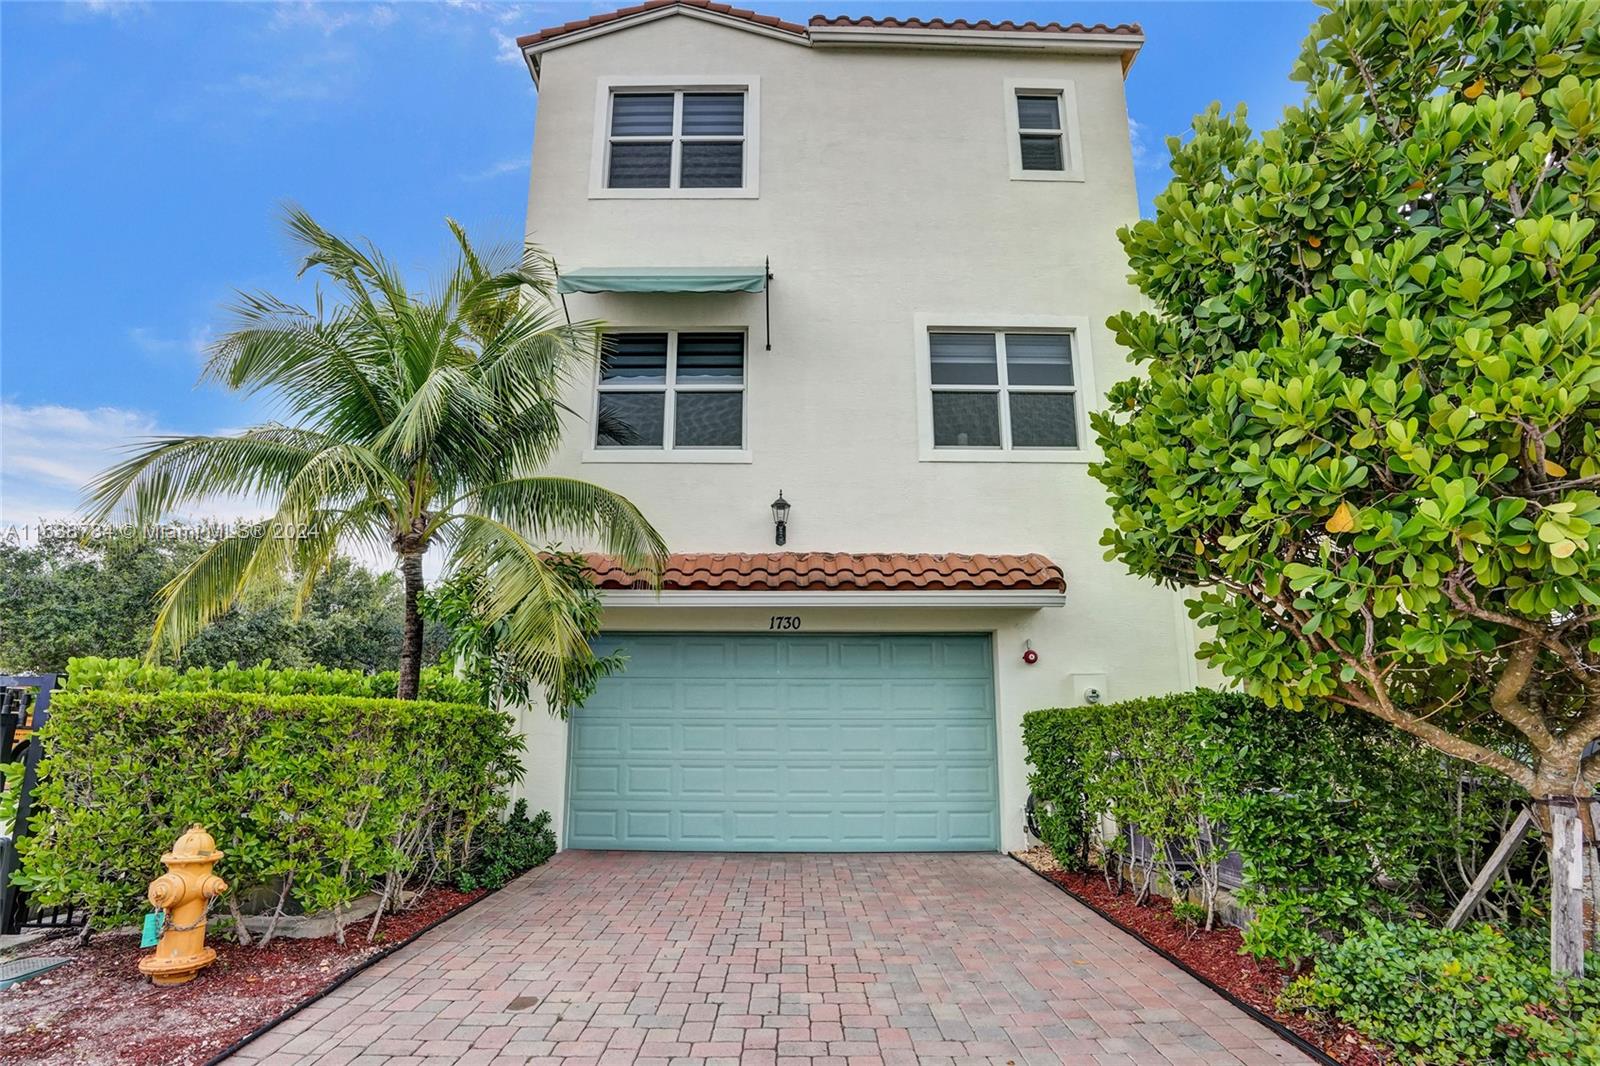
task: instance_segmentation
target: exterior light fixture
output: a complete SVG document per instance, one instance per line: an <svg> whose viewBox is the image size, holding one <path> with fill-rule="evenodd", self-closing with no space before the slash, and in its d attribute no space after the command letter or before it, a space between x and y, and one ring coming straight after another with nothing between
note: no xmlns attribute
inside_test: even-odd
<svg viewBox="0 0 1600 1066"><path fill-rule="evenodd" d="M792 506L784 499L781 489L778 496L770 506L775 527L776 544L781 547L786 543L787 535L787 520Z"/></svg>

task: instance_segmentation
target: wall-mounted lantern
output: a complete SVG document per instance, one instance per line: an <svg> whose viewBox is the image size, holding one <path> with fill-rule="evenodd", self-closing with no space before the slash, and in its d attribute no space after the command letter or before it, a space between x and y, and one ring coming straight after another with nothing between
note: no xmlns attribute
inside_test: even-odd
<svg viewBox="0 0 1600 1066"><path fill-rule="evenodd" d="M776 545L781 546L785 545L787 537L787 523L791 505L784 498L781 489L778 496L770 506L775 527Z"/></svg>

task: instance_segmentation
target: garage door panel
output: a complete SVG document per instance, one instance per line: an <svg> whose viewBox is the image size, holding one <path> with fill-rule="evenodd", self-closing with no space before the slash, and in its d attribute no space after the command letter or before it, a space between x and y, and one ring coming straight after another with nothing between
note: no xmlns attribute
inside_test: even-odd
<svg viewBox="0 0 1600 1066"><path fill-rule="evenodd" d="M623 768L616 763L575 765L572 777L572 789L575 796L614 798L620 795L622 791L621 779Z"/></svg>
<svg viewBox="0 0 1600 1066"><path fill-rule="evenodd" d="M734 753L740 755L769 755L780 750L782 743L782 728L777 725L758 725L748 724L734 726Z"/></svg>
<svg viewBox="0 0 1600 1066"><path fill-rule="evenodd" d="M674 751L674 724L662 722L629 722L625 731L625 748L623 752L625 756L670 754Z"/></svg>
<svg viewBox="0 0 1600 1066"><path fill-rule="evenodd" d="M834 768L831 764L787 765L781 776L783 784L783 795L792 800L814 800L831 798L833 791Z"/></svg>
<svg viewBox="0 0 1600 1066"><path fill-rule="evenodd" d="M781 767L776 763L755 763L751 764L735 764L729 767L732 797L742 801L763 800L776 801L781 794Z"/></svg>
<svg viewBox="0 0 1600 1066"><path fill-rule="evenodd" d="M776 811L734 810L731 816L733 827L729 843L732 847L753 850L776 850L780 835L780 814Z"/></svg>
<svg viewBox="0 0 1600 1066"><path fill-rule="evenodd" d="M689 845L699 844L711 848L719 847L728 837L728 812L721 809L690 809L680 812L680 842Z"/></svg>
<svg viewBox="0 0 1600 1066"><path fill-rule="evenodd" d="M586 718L573 724L569 736L574 755L581 757L594 755L614 759L622 753L622 725L590 721Z"/></svg>
<svg viewBox="0 0 1600 1066"><path fill-rule="evenodd" d="M721 723L686 722L680 725L681 735L681 751L691 754L707 754L726 755L728 749L727 726Z"/></svg>
<svg viewBox="0 0 1600 1066"><path fill-rule="evenodd" d="M623 783L622 791L615 794L637 797L670 797L673 792L673 769L667 765L651 765L628 763L623 765L620 779ZM597 777L601 767L586 768Z"/></svg>
<svg viewBox="0 0 1600 1066"><path fill-rule="evenodd" d="M941 731L937 726L925 724L896 724L891 729L891 746L887 749L899 755L914 756L924 756L937 755L942 751L941 742Z"/></svg>
<svg viewBox="0 0 1600 1066"><path fill-rule="evenodd" d="M620 649L628 660L623 673L603 680L593 698L574 714L570 737L568 847L710 850L988 850L999 845L990 644L985 637L845 635L734 636L610 635L596 645L601 654Z"/></svg>
<svg viewBox="0 0 1600 1066"><path fill-rule="evenodd" d="M832 754L836 749L835 726L831 723L807 722L795 722L785 726L783 732L784 741L783 749L789 756L812 757Z"/></svg>

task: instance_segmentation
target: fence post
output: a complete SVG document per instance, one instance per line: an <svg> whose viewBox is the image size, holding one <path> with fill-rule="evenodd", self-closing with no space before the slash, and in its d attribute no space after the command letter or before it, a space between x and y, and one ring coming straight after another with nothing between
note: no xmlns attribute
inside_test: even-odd
<svg viewBox="0 0 1600 1066"><path fill-rule="evenodd" d="M57 684L58 674L0 676L0 684L6 687L11 703L20 718L24 689L34 690L32 713L29 719L30 734L23 757L24 767L16 813L9 837L0 842L0 935L20 933L24 918L25 906L21 889L12 884L13 874L21 867L17 844L27 833L34 791L37 786L38 768L43 752L39 731L47 721L50 694Z"/></svg>

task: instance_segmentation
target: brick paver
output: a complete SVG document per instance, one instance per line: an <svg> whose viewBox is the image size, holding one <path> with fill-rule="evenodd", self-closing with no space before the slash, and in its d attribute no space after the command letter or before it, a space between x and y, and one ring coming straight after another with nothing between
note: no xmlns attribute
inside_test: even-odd
<svg viewBox="0 0 1600 1066"><path fill-rule="evenodd" d="M999 855L764 855L568 852L365 972L237 1053L236 1062L402 1066L534 1064L665 1066L894 1066L898 1064L1242 1064L1252 1066L1310 1060L1200 984L1012 861Z"/></svg>

